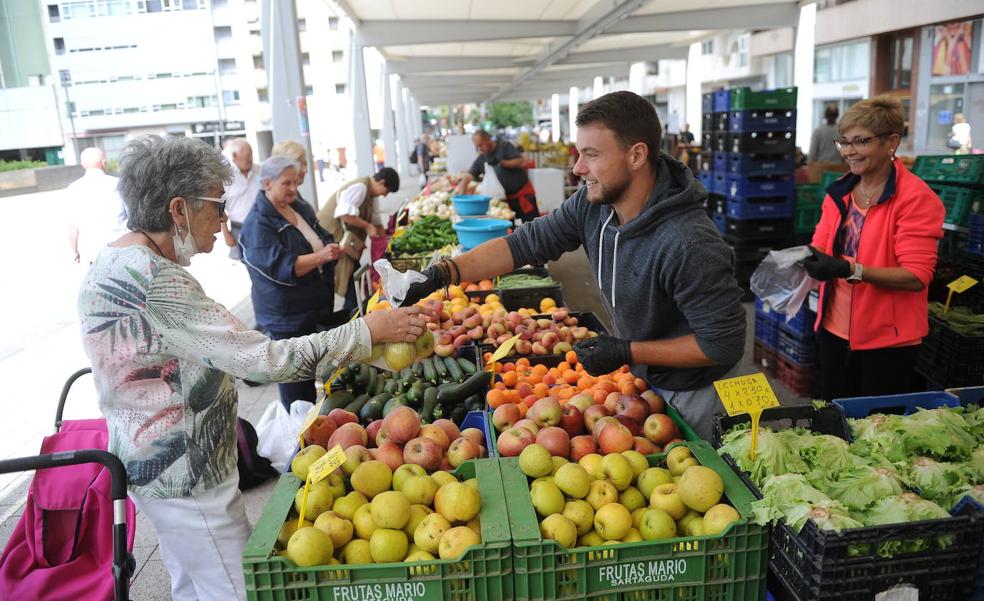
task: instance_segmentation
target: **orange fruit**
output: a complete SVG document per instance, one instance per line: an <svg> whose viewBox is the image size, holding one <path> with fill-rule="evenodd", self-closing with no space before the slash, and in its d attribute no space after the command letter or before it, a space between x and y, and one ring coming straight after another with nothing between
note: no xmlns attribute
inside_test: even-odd
<svg viewBox="0 0 984 601"><path fill-rule="evenodd" d="M564 372L571 369L571 364L566 361L562 361L555 367L563 373Z"/></svg>
<svg viewBox="0 0 984 601"><path fill-rule="evenodd" d="M584 391L590 389L594 383L594 379L589 376L584 376L577 380L577 386L579 390Z"/></svg>
<svg viewBox="0 0 984 601"><path fill-rule="evenodd" d="M512 362L507 362L503 364L503 370L504 372L509 371L513 371L516 369L516 365Z"/></svg>
<svg viewBox="0 0 984 601"><path fill-rule="evenodd" d="M593 390L593 402L596 404L603 404L609 393L603 389L596 387Z"/></svg>
<svg viewBox="0 0 984 601"><path fill-rule="evenodd" d="M549 373L544 375L541 381L549 387L555 385L557 381L556 377Z"/></svg>
<svg viewBox="0 0 984 601"><path fill-rule="evenodd" d="M527 382L521 382L516 385L515 390L519 397L524 398L532 393L533 389L533 386Z"/></svg>
<svg viewBox="0 0 984 601"><path fill-rule="evenodd" d="M530 407L539 399L535 394L531 394L524 397L521 403Z"/></svg>
<svg viewBox="0 0 984 601"><path fill-rule="evenodd" d="M579 376L575 371L569 369L563 372L563 378L565 382L572 385L577 383Z"/></svg>
<svg viewBox="0 0 984 601"><path fill-rule="evenodd" d="M504 391L495 388L488 390L487 397L487 402L490 407L495 408L499 407L506 402Z"/></svg>
<svg viewBox="0 0 984 601"><path fill-rule="evenodd" d="M639 393L643 392L649 388L649 387L645 380L638 378L634 378L634 384L636 389Z"/></svg>
<svg viewBox="0 0 984 601"><path fill-rule="evenodd" d="M610 393L619 390L618 386L613 382L611 380L599 378L596 383L596 387L603 391L606 396Z"/></svg>
<svg viewBox="0 0 984 601"><path fill-rule="evenodd" d="M623 381L619 387L619 392L624 395L636 395L636 388L633 381Z"/></svg>
<svg viewBox="0 0 984 601"><path fill-rule="evenodd" d="M549 387L545 384L541 382L534 385L533 389L534 395L538 398L543 398L547 395L549 391Z"/></svg>
<svg viewBox="0 0 984 601"><path fill-rule="evenodd" d="M571 350L566 353L565 357L565 361L570 364L574 364L577 363L577 355L575 351Z"/></svg>
<svg viewBox="0 0 984 601"><path fill-rule="evenodd" d="M525 369L530 367L530 363L529 359L525 357L521 357L515 362L518 369Z"/></svg>
<svg viewBox="0 0 984 601"><path fill-rule="evenodd" d="M518 374L514 371L509 371L505 370L502 374L502 380L507 388L515 388L518 382Z"/></svg>
<svg viewBox="0 0 984 601"><path fill-rule="evenodd" d="M532 371L539 374L542 378L542 375L548 373L549 369L544 364L538 364L532 367Z"/></svg>

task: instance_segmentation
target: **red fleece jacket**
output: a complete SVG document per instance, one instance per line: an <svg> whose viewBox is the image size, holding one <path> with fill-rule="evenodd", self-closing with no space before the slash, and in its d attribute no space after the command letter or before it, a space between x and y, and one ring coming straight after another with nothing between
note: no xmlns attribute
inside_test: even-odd
<svg viewBox="0 0 984 601"><path fill-rule="evenodd" d="M862 281L853 288L849 334L849 345L852 350L866 350L896 346L920 341L928 333L928 286L933 276L945 213L944 207L938 196L919 178L910 172L896 159L893 163L893 172L878 203L869 209L862 228L856 260L865 267L904 267L924 284L923 289L915 292L882 288ZM822 252L837 256L841 250L835 241L843 219L847 212L846 197L861 178L850 173L829 186L823 203L821 217L812 240L812 245ZM827 283L821 283L817 318L813 329L821 328Z"/></svg>

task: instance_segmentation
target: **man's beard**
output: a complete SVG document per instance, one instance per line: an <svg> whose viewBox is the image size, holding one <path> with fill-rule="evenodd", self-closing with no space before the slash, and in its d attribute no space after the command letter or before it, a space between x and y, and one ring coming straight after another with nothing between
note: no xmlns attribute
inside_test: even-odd
<svg viewBox="0 0 984 601"><path fill-rule="evenodd" d="M590 203L602 205L612 205L620 200L631 183L631 178L628 176L612 185L601 187L601 197L597 199L588 198Z"/></svg>

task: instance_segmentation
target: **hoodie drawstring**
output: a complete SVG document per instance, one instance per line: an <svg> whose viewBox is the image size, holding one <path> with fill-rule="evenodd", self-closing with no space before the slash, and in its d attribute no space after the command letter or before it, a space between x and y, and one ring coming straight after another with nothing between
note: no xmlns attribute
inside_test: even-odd
<svg viewBox="0 0 984 601"><path fill-rule="evenodd" d="M602 278L603 254L603 245L605 230L616 212L612 211L602 225L600 231L599 240L598 263L598 283L599 289L603 291ZM617 263L617 248L620 232L617 231L614 243L613 262L613 269L611 293L611 302L614 309L615 304L615 282Z"/></svg>

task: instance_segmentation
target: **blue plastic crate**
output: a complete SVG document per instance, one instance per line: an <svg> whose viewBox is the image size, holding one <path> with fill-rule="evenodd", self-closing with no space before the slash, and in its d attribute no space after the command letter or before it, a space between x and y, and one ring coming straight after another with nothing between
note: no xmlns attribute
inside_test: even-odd
<svg viewBox="0 0 984 601"><path fill-rule="evenodd" d="M791 173L774 175L764 175L754 176L728 173L727 178L727 192L730 197L789 196L795 196L795 189L794 180Z"/></svg>
<svg viewBox="0 0 984 601"><path fill-rule="evenodd" d="M816 355L815 340L800 340L780 329L778 337L778 344L777 349L780 355L788 361L799 366L810 366L815 363Z"/></svg>
<svg viewBox="0 0 984 601"><path fill-rule="evenodd" d="M796 148L794 132L786 131L747 131L743 132L730 132L723 148L729 152L740 154L779 154L794 153Z"/></svg>
<svg viewBox="0 0 984 601"><path fill-rule="evenodd" d="M716 172L728 172L728 167L729 153L721 152L713 152L713 170Z"/></svg>
<svg viewBox="0 0 984 601"><path fill-rule="evenodd" d="M801 340L814 339L814 326L816 314L804 305L792 320L786 321L785 316L780 317L779 325L781 330Z"/></svg>
<svg viewBox="0 0 984 601"><path fill-rule="evenodd" d="M698 175L698 179L704 186L707 191L711 192L713 187L713 183L714 173L707 171L701 171Z"/></svg>
<svg viewBox="0 0 984 601"><path fill-rule="evenodd" d="M719 232L723 235L726 231L726 217L722 214L714 212L711 216L712 221Z"/></svg>
<svg viewBox="0 0 984 601"><path fill-rule="evenodd" d="M728 195L728 177L727 173L715 171L713 174L713 178L711 192L717 194Z"/></svg>
<svg viewBox="0 0 984 601"><path fill-rule="evenodd" d="M796 129L796 109L783 109L781 110L756 110L734 111L730 112L729 121L729 131L735 132L754 131L792 131Z"/></svg>
<svg viewBox="0 0 984 601"><path fill-rule="evenodd" d="M733 153L728 153L728 171L734 174L753 175L791 174L795 168L794 158L788 154L766 155L748 155Z"/></svg>
<svg viewBox="0 0 984 601"><path fill-rule="evenodd" d="M757 198L729 198L726 203L726 214L730 217L737 219L757 219L791 217L794 215L795 205L795 197L759 197Z"/></svg>
<svg viewBox="0 0 984 601"><path fill-rule="evenodd" d="M966 249L969 252L980 255L984 255L984 214L971 214L969 220L969 231L967 236Z"/></svg>
<svg viewBox="0 0 984 601"><path fill-rule="evenodd" d="M728 112L730 107L730 90L721 90L713 92L713 112Z"/></svg>
<svg viewBox="0 0 984 601"><path fill-rule="evenodd" d="M863 418L875 413L881 413L907 415L915 412L917 408L932 409L943 407L959 407L960 399L956 396L945 391L932 391L895 395L891 395L837 399L833 401L836 406L840 407L846 418Z"/></svg>
<svg viewBox="0 0 984 601"><path fill-rule="evenodd" d="M778 349L779 330L778 325L773 319L757 316L755 317L755 328L754 335L755 339L761 342L772 349Z"/></svg>
<svg viewBox="0 0 984 601"><path fill-rule="evenodd" d="M702 113L711 113L715 112L714 105L714 92L710 92L702 94Z"/></svg>
<svg viewBox="0 0 984 601"><path fill-rule="evenodd" d="M779 319L779 313L764 303L764 302L761 298L755 297L755 316L764 318L778 323Z"/></svg>

